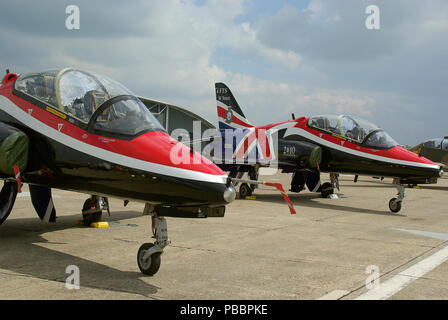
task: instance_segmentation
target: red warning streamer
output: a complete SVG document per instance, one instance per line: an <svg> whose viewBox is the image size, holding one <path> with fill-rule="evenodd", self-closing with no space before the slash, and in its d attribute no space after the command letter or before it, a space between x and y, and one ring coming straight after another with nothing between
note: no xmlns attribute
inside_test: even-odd
<svg viewBox="0 0 448 320"><path fill-rule="evenodd" d="M287 203L291 214L296 214L296 212L293 205L288 196L285 192L283 188L282 184L278 183L264 182L264 185L269 186L275 187L278 191L279 190Z"/></svg>
<svg viewBox="0 0 448 320"><path fill-rule="evenodd" d="M288 196L285 192L283 188L282 184L278 183L267 182L251 180L247 180L235 178L231 178L231 180L235 183L241 182L242 183L256 184L260 184L273 187L280 191L284 199L287 203L291 214L296 214L296 212L293 205Z"/></svg>
<svg viewBox="0 0 448 320"><path fill-rule="evenodd" d="M18 165L14 165L13 167L16 181L17 181L18 188L18 192L21 193L21 183L20 170Z"/></svg>

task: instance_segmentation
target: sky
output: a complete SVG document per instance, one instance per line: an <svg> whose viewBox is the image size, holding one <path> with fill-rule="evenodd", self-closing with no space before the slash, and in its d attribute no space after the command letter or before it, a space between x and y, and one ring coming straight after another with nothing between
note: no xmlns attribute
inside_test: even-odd
<svg viewBox="0 0 448 320"><path fill-rule="evenodd" d="M48 0L30 1L18 0L0 2L0 68L22 73L70 66L90 70L114 78L138 95L184 107L199 114L213 123L217 123L214 82L223 82L228 84L251 124L258 125L288 120L294 112L296 117L324 114L349 114L364 118L382 127L401 144L413 145L430 138L448 136L447 120L448 48L448 0L423 1L419 0L280 0L163 0L105 1ZM75 4L80 10L80 29L66 29L66 7ZM365 8L375 4L379 9L380 29L368 30L365 23L369 16Z"/></svg>

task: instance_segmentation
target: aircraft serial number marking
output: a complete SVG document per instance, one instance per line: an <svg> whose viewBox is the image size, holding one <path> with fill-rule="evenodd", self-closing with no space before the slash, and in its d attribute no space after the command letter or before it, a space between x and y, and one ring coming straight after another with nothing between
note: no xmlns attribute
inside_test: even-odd
<svg viewBox="0 0 448 320"><path fill-rule="evenodd" d="M295 153L295 146L284 146L284 151L283 149L284 155L293 156Z"/></svg>

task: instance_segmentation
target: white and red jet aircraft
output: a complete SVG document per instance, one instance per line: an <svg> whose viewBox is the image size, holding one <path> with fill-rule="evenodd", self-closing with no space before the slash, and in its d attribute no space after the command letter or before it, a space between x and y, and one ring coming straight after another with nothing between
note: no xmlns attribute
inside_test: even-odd
<svg viewBox="0 0 448 320"><path fill-rule="evenodd" d="M287 121L260 126L254 126L248 121L229 88L224 83L215 83L220 136L213 143L221 146L221 155L213 154L213 161L225 171L230 171L229 176L233 177L244 172L249 172L251 187L246 182L240 186L240 193L243 197L251 194L254 189L258 175L258 168L274 166L284 171L293 173L291 191L296 192L303 190L306 184L311 192L321 192L324 198L333 192L333 185L329 183L320 184L320 172L343 173L381 177L393 177L398 190L398 197L389 200L389 207L392 212L398 212L401 208L404 192L403 184L415 184L436 183L443 172L439 166L431 161L401 147L381 128L365 120L345 115L338 116L328 115L309 117L301 117Z"/></svg>
<svg viewBox="0 0 448 320"><path fill-rule="evenodd" d="M83 70L67 68L61 70L55 70L19 75L7 72L0 85L0 179L4 181L0 194L0 224L6 220L12 209L22 182L29 184L31 200L40 218L49 221L56 221L56 214L51 195L51 188L76 191L98 196L113 197L150 204L153 226L153 234L156 239L155 243L148 243L141 246L138 253L138 265L143 274L154 275L160 267L160 256L168 242L165 216L193 218L224 217L225 205L233 201L235 197L235 190L224 172L214 164L171 138L138 98L120 84L108 78ZM85 220L92 221L99 218L99 203L89 198L84 205ZM173 164L173 157L178 153L189 154L190 163Z"/></svg>

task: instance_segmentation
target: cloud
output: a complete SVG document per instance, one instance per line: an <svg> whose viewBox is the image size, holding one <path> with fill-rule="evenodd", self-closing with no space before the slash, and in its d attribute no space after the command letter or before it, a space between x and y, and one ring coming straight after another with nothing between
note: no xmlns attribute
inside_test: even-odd
<svg viewBox="0 0 448 320"><path fill-rule="evenodd" d="M330 113L349 113L364 117L389 129L397 140L411 143L429 135L443 135L446 102L447 64L448 44L444 40L448 26L444 13L448 11L448 2L435 0L427 4L416 1L335 1L312 0L305 9L299 9L287 4L278 12L263 12L259 3L252 0L201 1L185 0L165 0L125 2L95 1L29 1L20 1L0 4L0 61L16 72L25 72L65 66L84 68L107 75L118 80L137 94L187 107L216 123L214 82L227 82L254 123L262 124L288 119L292 112L303 115ZM381 30L372 32L365 28L365 6L377 4L381 10ZM81 30L65 30L65 7L70 4L78 5L81 12ZM262 15L252 16L249 11L255 4Z"/></svg>
<svg viewBox="0 0 448 320"><path fill-rule="evenodd" d="M150 2L142 0L134 0L131 4L102 0L97 0L93 3L87 0L60 0L56 1L48 0L31 1L23 0L17 0L15 1L4 1L1 3L0 18L0 28L4 30L16 32L27 35L65 38L69 36L72 38L76 37L85 38L117 38L126 37L131 34L136 35L142 35L147 34L148 30L144 27L153 8L160 7L163 1L155 0ZM81 29L71 33L65 28L65 22L68 16L65 12L67 5L77 5L80 9L80 13L82 24Z"/></svg>
<svg viewBox="0 0 448 320"><path fill-rule="evenodd" d="M427 137L444 135L445 124L433 114L447 114L445 97L448 65L446 58L448 51L448 43L443 40L448 32L448 26L445 15L448 10L448 2L434 0L430 4L415 0L407 1L367 1L362 0L350 1L333 1L311 0L307 8L300 10L290 5L286 5L276 14L260 18L253 25L259 40L262 44L275 49L295 52L302 57L301 64L305 68L300 68L295 77L299 84L344 91L364 92L373 102L358 108L358 113L363 108L368 107L376 123L388 125L399 140L412 143ZM365 29L365 8L373 3L380 8L381 29L373 31ZM411 125L419 123L418 131ZM339 109L335 102L334 111Z"/></svg>
<svg viewBox="0 0 448 320"><path fill-rule="evenodd" d="M428 40L427 36L433 37L434 32L442 34L446 29L447 25L440 12L448 8L448 4L444 1L436 1L437 5L427 6L423 2L414 0L410 1L374 1L368 0L346 1L336 0L332 1L312 0L306 10L299 10L290 5L286 5L276 15L264 17L257 22L256 29L261 42L271 47L292 51L315 58L334 61L343 60L347 61L360 60L375 60L401 53L414 47L419 47ZM369 31L365 26L366 15L365 8L373 3L380 8L381 31Z"/></svg>
<svg viewBox="0 0 448 320"><path fill-rule="evenodd" d="M249 120L255 124L261 125L268 123L288 120L293 112L298 116L306 116L320 114L330 114L334 113L343 114L354 114L360 116L369 117L372 115L371 108L374 104L375 100L367 95L361 94L347 90L343 92L325 89L311 88L304 86L266 80L262 80L241 74L235 74L229 73L227 76L227 83Z"/></svg>

